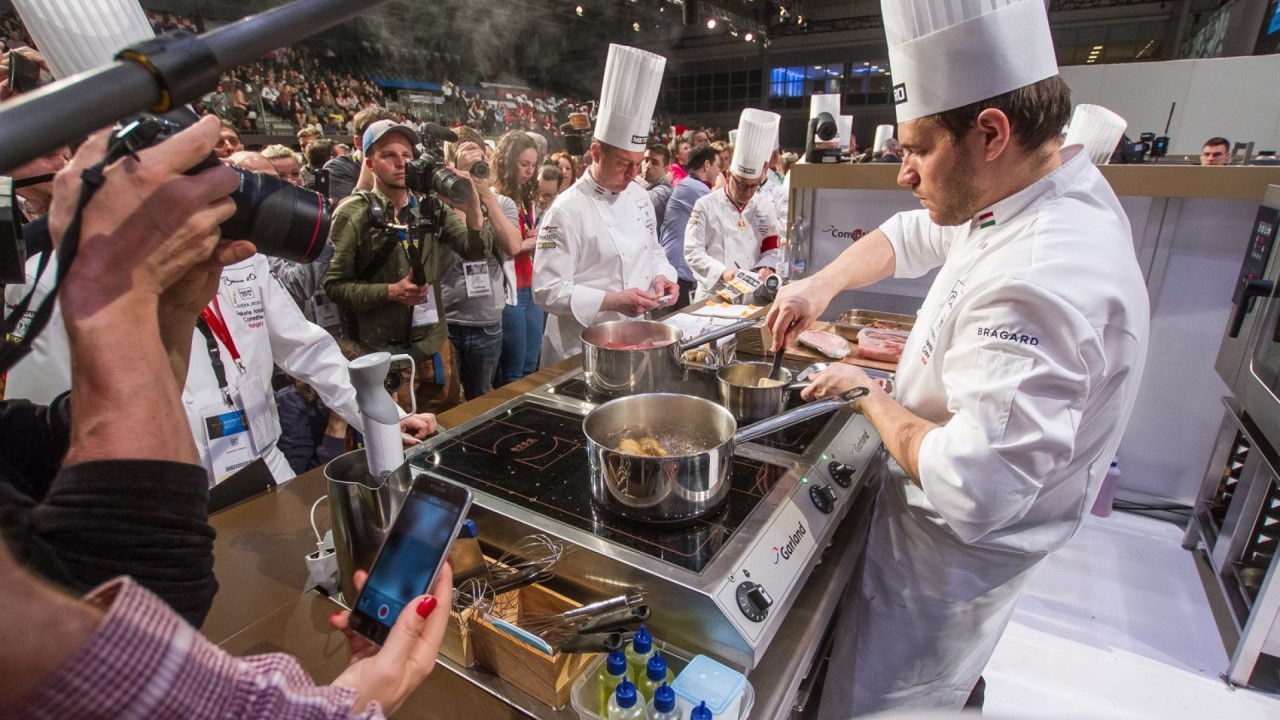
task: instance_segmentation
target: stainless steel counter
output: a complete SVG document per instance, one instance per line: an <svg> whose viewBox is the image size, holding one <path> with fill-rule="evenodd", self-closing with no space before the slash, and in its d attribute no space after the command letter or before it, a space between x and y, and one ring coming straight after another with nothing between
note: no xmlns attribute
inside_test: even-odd
<svg viewBox="0 0 1280 720"><path fill-rule="evenodd" d="M332 681L347 663L346 642L340 633L330 630L327 619L339 606L323 596L306 591L307 573L302 558L316 546L308 518L311 504L326 492L323 473L315 469L288 484L216 514L211 520L218 534L215 544L215 570L222 586L201 632L235 655L280 651L294 654L318 682ZM870 518L872 489L864 489L838 529L760 663L748 676L757 693L752 718L783 718L789 715L797 690L808 670L863 547ZM495 675L478 668L464 669L442 658L440 668L409 698L395 717L404 718L466 717L471 718L527 717L553 719L577 717L571 706L552 710ZM441 416L442 425L452 428L563 373L573 360L508 386Z"/></svg>

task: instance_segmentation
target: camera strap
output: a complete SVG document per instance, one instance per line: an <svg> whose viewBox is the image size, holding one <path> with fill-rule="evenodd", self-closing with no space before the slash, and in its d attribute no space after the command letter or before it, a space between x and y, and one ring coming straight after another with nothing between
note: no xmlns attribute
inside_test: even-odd
<svg viewBox="0 0 1280 720"><path fill-rule="evenodd" d="M81 172L82 183L75 211L58 249L58 266L53 285L49 293L42 300L25 332L19 337L13 332L26 313L35 290L48 262L48 254L44 255L37 268L37 276L28 294L16 308L3 319L3 339L0 348L0 373L6 372L30 352L31 346L47 324L55 307L58 294L78 251L81 233L84 209L105 182L104 169L113 158L108 157Z"/></svg>

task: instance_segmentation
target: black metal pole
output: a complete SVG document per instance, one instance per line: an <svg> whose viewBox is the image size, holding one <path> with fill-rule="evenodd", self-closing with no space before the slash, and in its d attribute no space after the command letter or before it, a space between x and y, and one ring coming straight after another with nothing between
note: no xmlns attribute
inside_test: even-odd
<svg viewBox="0 0 1280 720"><path fill-rule="evenodd" d="M66 78L0 105L0 171L12 169L129 115L144 111L158 104L165 89L149 71L134 61L116 61L107 66ZM296 0L290 3L227 25L200 36L204 48L212 54L220 71L256 60L271 50L291 45L316 33L336 26L388 0ZM192 101L194 97L174 97L174 104Z"/></svg>

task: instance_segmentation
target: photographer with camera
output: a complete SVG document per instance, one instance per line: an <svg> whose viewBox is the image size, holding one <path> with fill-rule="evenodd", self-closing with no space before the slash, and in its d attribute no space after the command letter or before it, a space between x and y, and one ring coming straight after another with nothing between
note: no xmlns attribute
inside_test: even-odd
<svg viewBox="0 0 1280 720"><path fill-rule="evenodd" d="M450 171L431 153L418 154L419 136L412 128L386 119L371 124L362 136L366 166L376 178L373 191L359 192L335 211L330 237L335 249L324 284L326 293L344 310L346 333L366 350L410 354L417 363L415 394L419 411L439 413L459 404L461 392L443 315L443 302L439 281L445 247L467 261L484 261L492 249L492 232L485 220L479 196L465 171ZM453 210L462 210L465 222Z"/></svg>
<svg viewBox="0 0 1280 720"><path fill-rule="evenodd" d="M558 197L541 221L534 259L534 297L549 316L543 343L542 364L546 366L581 352L581 331L592 323L638 316L677 301L676 273L659 244L654 210L645 189L633 182L640 170L665 62L661 56L617 44L610 45L598 119L590 149L591 164L584 175L567 191Z"/></svg>
<svg viewBox="0 0 1280 720"><path fill-rule="evenodd" d="M45 407L9 400L0 407L0 531L18 561L56 583L83 592L119 574L129 574L197 626L204 619L217 586L212 571L212 531L207 522L208 483L188 427L179 394L185 375L197 314L214 293L222 267L253 255L253 245L242 241L219 243L219 225L235 211L227 197L237 186L235 172L218 166L189 177L182 173L208 157L218 138L219 123L210 117L159 145L106 165L101 174L105 181L79 217L78 249L58 293L71 358L72 390ZM54 240L61 243L73 222L83 174L106 158L107 132L87 141L56 181L49 227ZM12 340L6 343L6 366L18 357Z"/></svg>

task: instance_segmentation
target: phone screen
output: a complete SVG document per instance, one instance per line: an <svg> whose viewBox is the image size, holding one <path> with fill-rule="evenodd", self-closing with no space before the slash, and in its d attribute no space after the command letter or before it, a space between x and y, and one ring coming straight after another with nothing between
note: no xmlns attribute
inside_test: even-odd
<svg viewBox="0 0 1280 720"><path fill-rule="evenodd" d="M351 620L352 629L380 645L404 607L415 598L430 589L470 505L470 492L463 487L426 477L418 479L409 494L371 570L365 585L355 604Z"/></svg>
<svg viewBox="0 0 1280 720"><path fill-rule="evenodd" d="M40 86L40 73L41 69L40 64L15 51L9 54L10 82L10 89L16 93L28 92Z"/></svg>

